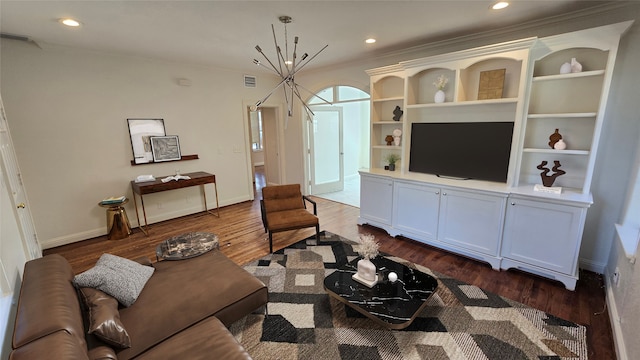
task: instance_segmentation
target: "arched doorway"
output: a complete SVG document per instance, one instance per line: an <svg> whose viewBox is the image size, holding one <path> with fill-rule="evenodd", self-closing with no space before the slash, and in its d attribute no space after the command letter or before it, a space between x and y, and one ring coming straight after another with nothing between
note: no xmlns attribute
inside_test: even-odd
<svg viewBox="0 0 640 360"><path fill-rule="evenodd" d="M308 151L306 172L309 186L309 194L359 207L359 177L358 170L369 165L369 132L370 96L366 92L351 86L336 85L321 90L307 102L315 115L311 122L307 122L306 130L306 143ZM323 99L330 101L332 105L327 104Z"/></svg>

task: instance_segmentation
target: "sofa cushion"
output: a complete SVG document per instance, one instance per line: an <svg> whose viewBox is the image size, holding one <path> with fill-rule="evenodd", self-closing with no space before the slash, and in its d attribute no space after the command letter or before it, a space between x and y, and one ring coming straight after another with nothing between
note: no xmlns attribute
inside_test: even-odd
<svg viewBox="0 0 640 360"><path fill-rule="evenodd" d="M91 287L102 291L114 297L123 305L127 307L131 306L137 299L144 286L152 275L154 271L153 267L142 265L134 261L113 255L109 254L103 254L94 267L82 273L75 276L74 281L78 287Z"/></svg>
<svg viewBox="0 0 640 360"><path fill-rule="evenodd" d="M175 359L204 360L213 359L236 360L243 360L252 359L249 355L228 330L216 317L210 317L187 329L180 332L137 357L136 360L154 360Z"/></svg>
<svg viewBox="0 0 640 360"><path fill-rule="evenodd" d="M160 261L154 264L156 270L138 299L131 307L120 309L121 319L131 338L131 348L116 350L119 359L133 358L171 336L193 325L210 316L215 316L227 326L237 320L266 304L267 300L267 288L261 281L228 258L218 250L213 250L200 256L184 260L172 261Z"/></svg>
<svg viewBox="0 0 640 360"><path fill-rule="evenodd" d="M91 288L82 288L81 292L88 311L89 326L88 333L93 334L108 344L120 348L126 348L131 346L129 335L121 322L118 307L118 301L111 296L99 290Z"/></svg>

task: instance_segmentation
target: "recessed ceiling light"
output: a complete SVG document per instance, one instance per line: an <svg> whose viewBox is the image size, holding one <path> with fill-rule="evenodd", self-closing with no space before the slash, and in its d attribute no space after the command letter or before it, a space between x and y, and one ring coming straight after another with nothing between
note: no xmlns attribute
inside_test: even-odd
<svg viewBox="0 0 640 360"><path fill-rule="evenodd" d="M372 44L376 42L376 39L372 38L369 38L365 40L365 43L370 44Z"/></svg>
<svg viewBox="0 0 640 360"><path fill-rule="evenodd" d="M76 27L80 26L80 22L71 18L62 18L64 19L60 19L59 22L67 26L72 27Z"/></svg>
<svg viewBox="0 0 640 360"><path fill-rule="evenodd" d="M503 1L499 1L491 6L491 9L496 10L504 9L505 8L509 6L509 2Z"/></svg>

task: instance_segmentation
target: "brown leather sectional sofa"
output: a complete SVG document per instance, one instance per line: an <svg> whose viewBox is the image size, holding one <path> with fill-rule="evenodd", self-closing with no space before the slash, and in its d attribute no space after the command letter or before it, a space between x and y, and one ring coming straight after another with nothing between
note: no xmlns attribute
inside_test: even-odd
<svg viewBox="0 0 640 360"><path fill-rule="evenodd" d="M73 284L74 274L68 262L61 255L49 255L26 263L16 317L10 360L37 359L249 359L251 358L225 327L254 311L261 309L267 302L267 288L261 281L237 265L216 249L195 258L176 261L160 261L152 265L155 269L136 301L129 307L120 306L118 310L121 322L130 338L130 348L120 348L107 345L95 336L87 333L87 317L82 300Z"/></svg>

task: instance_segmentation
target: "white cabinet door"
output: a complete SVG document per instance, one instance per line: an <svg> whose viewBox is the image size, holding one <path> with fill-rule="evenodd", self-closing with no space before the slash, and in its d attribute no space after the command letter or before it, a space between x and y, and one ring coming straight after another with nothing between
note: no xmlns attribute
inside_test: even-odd
<svg viewBox="0 0 640 360"><path fill-rule="evenodd" d="M502 256L513 260L569 275L575 275L583 226L586 215L586 208L555 204L546 202L515 198L511 198L507 209Z"/></svg>
<svg viewBox="0 0 640 360"><path fill-rule="evenodd" d="M391 225L393 193L393 181L388 178L364 175L361 175L360 204L360 223L369 223L365 220L369 220L381 224Z"/></svg>
<svg viewBox="0 0 640 360"><path fill-rule="evenodd" d="M401 234L408 235L407 233L416 235L420 238L432 239L436 239L437 235L438 218L440 197L440 189L435 187L420 185L413 183L400 182L396 181L394 187L393 222L393 227Z"/></svg>
<svg viewBox="0 0 640 360"><path fill-rule="evenodd" d="M438 237L441 241L481 253L493 256L499 256L503 227L506 197L446 189L442 188Z"/></svg>

